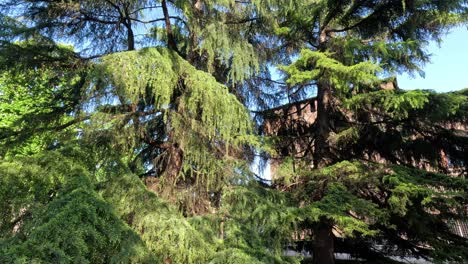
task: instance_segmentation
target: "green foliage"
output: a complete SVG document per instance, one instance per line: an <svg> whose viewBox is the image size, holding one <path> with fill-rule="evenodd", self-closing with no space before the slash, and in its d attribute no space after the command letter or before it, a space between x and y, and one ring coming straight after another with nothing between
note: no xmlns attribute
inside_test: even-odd
<svg viewBox="0 0 468 264"><path fill-rule="evenodd" d="M205 236L194 228L190 224L182 215L171 207L167 202L163 201L152 192L148 191L142 182L134 175L126 175L118 176L116 175L109 179L103 186L102 195L115 209L119 217L124 220L136 231L148 250L157 256L158 263L163 263L166 259L170 259L174 263L205 263L214 255L215 244L209 244L214 241L206 240Z"/></svg>
<svg viewBox="0 0 468 264"><path fill-rule="evenodd" d="M108 203L94 191L92 177L82 165L56 152L47 152L34 157L19 159L14 162L1 161L1 199L2 215L1 224L2 230L0 240L2 247L0 259L4 262L53 262L68 263L72 262L95 263L104 263L126 261L136 261L146 259L150 257L140 239L130 228L117 217L114 211Z"/></svg>
<svg viewBox="0 0 468 264"><path fill-rule="evenodd" d="M331 45L334 50L338 50L342 54L340 59L347 65L352 65L359 62L367 60L378 62L380 67L387 73L391 74L395 72L402 72L413 73L415 71L421 75L425 75L421 68L429 59L423 47L426 43L411 39L400 41L389 42L383 39L377 39L369 42L365 42L358 38L350 36L348 37L336 37L331 40Z"/></svg>
<svg viewBox="0 0 468 264"><path fill-rule="evenodd" d="M218 83L209 75L194 68L176 54L167 50L151 48L133 52L126 52L107 56L102 59L102 63L98 64L94 72L96 76L91 83L96 84L97 88L105 87L110 84L116 90L112 91L120 98L125 98L124 104L137 104L150 97L154 102L154 109L163 113L165 117L171 119L173 128L177 135L181 134L177 140L181 141L180 145L186 145L191 138L184 133L188 131L177 126L185 126L194 132L211 139L218 138L228 145L236 145L246 140L244 134L250 133L251 129L249 114L241 103L232 95L228 93L227 88ZM180 92L181 94L176 103L170 100Z"/></svg>
<svg viewBox="0 0 468 264"><path fill-rule="evenodd" d="M0 71L0 156L4 156L20 154L25 155L34 154L53 144L58 144L59 140L66 137L68 132L72 132L72 129L58 133L50 134L45 132L64 130L75 123L71 114L76 111L81 97L81 87L83 80L82 72L69 46L46 44L34 39L3 46L0 50L0 67L6 67L3 63L9 64L9 68ZM79 69L70 69L71 65ZM14 57L19 58L13 61Z"/></svg>
<svg viewBox="0 0 468 264"><path fill-rule="evenodd" d="M214 70L212 65L215 61L220 63L229 67L230 71L228 76L228 80L234 82L242 82L247 78L258 72L259 68L257 55L253 46L249 43L245 41L239 33L236 26L227 24L222 21L218 21L209 25L201 30L200 34L203 39L203 41L200 46L200 52L206 52L208 57L209 73Z"/></svg>
<svg viewBox="0 0 468 264"><path fill-rule="evenodd" d="M454 121L465 122L468 115L468 89L466 88L456 92L445 93L443 94L431 93L430 98L430 108L429 106L425 109L424 113L431 122L441 122Z"/></svg>
<svg viewBox="0 0 468 264"><path fill-rule="evenodd" d="M229 250L222 251L218 253L217 254L214 259L209 262L211 264L222 264L227 263L231 264L252 263L257 264L264 263L240 250L236 249L227 249Z"/></svg>
<svg viewBox="0 0 468 264"><path fill-rule="evenodd" d="M297 165L295 162L295 160L289 157L286 157L282 162L275 173L276 180L277 179L281 179L285 184L289 184L294 182L297 180L295 176L295 168Z"/></svg>
<svg viewBox="0 0 468 264"><path fill-rule="evenodd" d="M378 82L376 75L376 73L381 70L379 66L370 62L361 62L348 66L333 58L332 54L328 52L319 52L305 49L301 51L300 57L297 61L290 65L281 67L281 69L288 73L288 83L292 85L303 83L321 78L325 78L339 91L346 93L349 91L350 86L358 90L360 85L371 85Z"/></svg>
<svg viewBox="0 0 468 264"><path fill-rule="evenodd" d="M144 157L142 161L153 163L154 170L160 171L157 176L162 176L159 186L173 190L177 183L188 179L194 183L187 190L171 191L163 195L183 207L192 207L197 199L209 199L209 192L218 190L228 182L226 180L237 174L238 162L235 156L245 145L258 145L248 111L226 88L207 73L197 70L175 53L163 48L149 48L136 51L117 53L103 57L93 68L89 82L93 87L91 91L93 101L101 97L104 101L109 95L119 99L116 105L103 105L97 108L98 112L93 115L88 126L88 134L84 136L91 140L97 136L110 144L114 149L118 149L131 160L136 160L146 152L155 151L155 155ZM173 161L166 161L177 154L169 152L175 148L179 150L183 161L178 169L165 173L164 169L172 166ZM162 147L169 145L173 147Z"/></svg>
<svg viewBox="0 0 468 264"><path fill-rule="evenodd" d="M331 136L330 141L334 143L333 144L338 146L343 145L353 144L356 143L359 139L360 135L360 131L359 127L355 126L357 127L350 127L339 132L334 135Z"/></svg>
<svg viewBox="0 0 468 264"><path fill-rule="evenodd" d="M429 101L430 92L418 90L408 91L383 90L368 93L360 94L353 96L344 102L345 106L348 108L356 111L365 109L369 111L371 109L376 109L395 120L407 118L411 111L424 108Z"/></svg>
<svg viewBox="0 0 468 264"><path fill-rule="evenodd" d="M289 195L275 190L269 190L255 184L240 186L231 189L225 192L223 200L224 206L220 212L224 212L224 247L229 249L225 252L218 253L215 259L228 253L243 256L241 259L234 263L241 263L242 259L248 257L257 259L251 261L265 263L295 263L298 259L291 259L283 256L283 250L289 243L292 239L292 235L296 229L301 218Z"/></svg>
<svg viewBox="0 0 468 264"><path fill-rule="evenodd" d="M370 225L378 221L386 221L380 216L384 213L379 210L376 205L369 201L356 197L346 189L344 185L338 183L334 183L327 186L326 192L323 198L319 201L312 204L305 209L309 211L309 220L318 223L324 218L333 221L344 237L345 236L354 236L356 233L364 236L371 236L376 234L379 232L371 229ZM366 216L366 220L363 216Z"/></svg>
<svg viewBox="0 0 468 264"><path fill-rule="evenodd" d="M337 1L325 0L303 1L167 1L171 15L163 17L151 1L101 1L3 1L0 6L6 13L0 15L0 243L0 262L170 263L298 263L300 259L284 257L284 250L299 240L318 242L316 230L325 226L351 244L350 251L354 255L370 261L390 255L415 255L435 261L463 262L467 258L467 241L449 232L451 221L466 218L467 182L465 178L448 176L447 160L458 169L466 166L467 90L439 95L429 91L400 91L390 76L402 71L419 72L430 56L425 49L430 39L440 40L448 28L466 21L466 1ZM310 95L311 87L317 90L317 121L299 133L273 137L284 146L298 137L307 137L308 149L285 158L270 184L256 182L248 170L255 148L261 147L257 136L246 106L259 110L280 97L294 101ZM160 47L135 48L152 44L139 36L148 27ZM271 66L280 64L286 80L271 80ZM54 43L65 38L73 42L74 48ZM375 243L385 245L380 252L373 252ZM393 81L394 89L386 89L383 84ZM87 60L80 56L99 54Z"/></svg>
<svg viewBox="0 0 468 264"><path fill-rule="evenodd" d="M166 52L162 54L156 49L145 49L140 51L124 52L106 56L101 59L101 63L97 64L94 71L97 80L91 83L98 85L113 85L116 94L123 97L130 103L138 103L141 98L147 98L147 92L158 97L156 100L158 108L164 105L167 106L172 95L176 91L178 78L184 74L178 72L176 67L180 60L176 56L178 55Z"/></svg>
<svg viewBox="0 0 468 264"><path fill-rule="evenodd" d="M232 83L236 85L241 85L246 80L258 73L260 67L259 63L262 59L262 54L258 52L260 48L255 46L256 32L252 31L252 27L260 29L264 26L255 19L251 17L264 13L269 7L270 1L254 1L250 4L246 5L237 3L231 0L225 1L209 1L197 2L196 7L191 1L178 1L174 3L175 7L183 13L187 19L187 23L179 23L180 27L184 28L187 33L185 39L180 41L185 49L186 54L193 57L195 52L205 62L199 66L218 77L219 81ZM220 74L223 70L224 72L222 78ZM269 14L265 13L267 18Z"/></svg>

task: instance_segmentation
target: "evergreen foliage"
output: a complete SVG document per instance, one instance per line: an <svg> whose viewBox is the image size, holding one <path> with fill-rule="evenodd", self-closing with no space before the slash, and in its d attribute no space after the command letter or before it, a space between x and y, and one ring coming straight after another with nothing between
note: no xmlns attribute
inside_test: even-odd
<svg viewBox="0 0 468 264"><path fill-rule="evenodd" d="M467 90L442 94L424 90L400 91L393 76L399 72L420 73L430 57L426 49L429 40L441 41L448 29L466 23L467 3L459 0L375 1L336 1L210 0L139 1L135 0L61 1L0 1L0 100L0 262L67 263L301 263L301 257L285 257L285 249L312 251L314 263L335 263L333 252L342 252L371 263L391 263L390 256L423 258L436 263L464 263L468 258L468 241L452 232L453 221L467 221ZM267 182L252 173L249 167L257 154L271 158L274 169L271 182ZM316 94L313 103L292 114L288 105L275 109L279 102L295 103ZM282 129L258 136L256 124L261 130L274 122ZM305 122L296 117L308 108L315 120ZM276 64L281 72L280 80L271 79ZM254 119L248 108L258 110ZM59 44L66 39L74 45Z"/></svg>
<svg viewBox="0 0 468 264"><path fill-rule="evenodd" d="M0 130L0 143L3 147L0 151L0 156L7 156L11 154L33 154L44 148L52 146L55 140L48 132L64 130L77 122L71 115L76 110L81 99L81 88L84 81L81 70L67 68L75 64L74 60L67 61L61 56L56 60L52 58L48 59L44 58L49 63L45 64L40 57L42 55L47 56L55 51L45 52L40 50L40 54L29 54L28 49L40 49L41 45L32 42L17 43L15 48L27 57L20 56L20 60L15 62L12 67L2 71L0 75L0 85L2 89L0 95L0 109L1 113ZM11 63L11 54L5 53L0 58L5 60L5 65L1 62L2 68ZM71 52L69 47L54 47L60 51ZM12 147L25 142L31 143L18 148ZM58 64L54 66L54 60Z"/></svg>
<svg viewBox="0 0 468 264"><path fill-rule="evenodd" d="M205 236L194 228L183 216L168 204L160 199L153 193L147 190L143 183L134 175L126 175L124 176L115 176L104 183L102 195L115 209L118 216L137 232L144 243L148 251L157 256L157 262L163 263L168 258L175 263L203 263L208 261L213 254L214 243L213 239L207 240Z"/></svg>
<svg viewBox="0 0 468 264"><path fill-rule="evenodd" d="M138 236L123 222L119 219L112 208L95 190L93 178L84 166L69 158L56 152L47 152L33 157L23 158L18 158L14 161L1 161L1 174L2 228L1 241L2 247L0 259L4 262L33 262L44 263L51 262L68 263L72 262L95 263L103 263L116 262L144 259L150 256L140 256L144 249L144 245Z"/></svg>
<svg viewBox="0 0 468 264"><path fill-rule="evenodd" d="M287 76L287 84L300 90L307 85L315 85L317 90L317 118L311 127L314 131L301 137L310 137L310 146L301 146L301 152L310 154L295 162L289 174L283 170L277 179L279 188L299 195L298 205L310 204L316 217L303 222L312 232L314 263L335 263L328 253L333 246L333 237L337 235L349 240L347 246L356 250L353 254L369 259L393 255L409 255L428 258L432 261L452 261L461 263L467 259L462 250L466 247L466 240L451 234L449 230L450 219L465 219L466 213L465 179L466 169L466 130L465 97L462 92L439 95L429 91L400 91L391 75L401 71L421 71L420 67L430 58L423 49L429 39L439 39L447 27L463 21L462 15L466 10L466 4L459 1L448 1L443 4L436 1L342 1L316 1L294 13L287 14L291 26L283 31L283 39L297 39L313 30L302 48L296 61L281 68ZM452 167L459 169L458 176L435 176L415 168L449 174L448 159ZM296 160L299 153L290 150L288 154ZM373 248L375 244L384 245L384 251ZM280 139L296 144L286 135ZM456 187L450 184L453 180L460 181ZM372 165L371 160L385 165ZM437 181L425 181L435 177Z"/></svg>
<svg viewBox="0 0 468 264"><path fill-rule="evenodd" d="M245 144L257 144L254 136L249 114L241 103L210 75L197 70L173 52L163 49L148 48L142 50L114 54L103 57L90 74L91 94L94 103L101 96L119 99L119 103L105 104L97 108L98 114L90 120L90 126L96 128L96 132L89 131L88 137L94 137L94 133L112 140L111 144L120 148L130 159L152 165L153 174L159 177L161 184L169 186L168 194L162 190L166 198L173 199L183 207L188 206L187 210L209 210L210 204L200 205L207 208L194 209L191 204L196 205L194 200L209 199L210 192L216 191L223 187L227 180L237 173L233 169L238 166L234 157ZM193 188L184 195L184 191L180 190L176 192L169 189L182 183L185 188L194 184L202 188ZM198 192L197 197L187 198Z"/></svg>

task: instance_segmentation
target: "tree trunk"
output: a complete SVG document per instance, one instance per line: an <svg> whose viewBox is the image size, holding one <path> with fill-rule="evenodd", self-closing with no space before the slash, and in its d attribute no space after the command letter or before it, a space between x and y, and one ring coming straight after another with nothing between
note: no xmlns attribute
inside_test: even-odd
<svg viewBox="0 0 468 264"><path fill-rule="evenodd" d="M135 50L135 40L133 31L130 24L129 26L128 24L127 29L127 49L130 51Z"/></svg>
<svg viewBox="0 0 468 264"><path fill-rule="evenodd" d="M122 17L124 19L123 23L127 30L127 50L130 51L135 50L135 38L134 33L132 27L132 23L131 19L128 5L124 7L123 12L124 17ZM120 9L119 12L120 14ZM122 12L121 15L122 16Z"/></svg>
<svg viewBox="0 0 468 264"><path fill-rule="evenodd" d="M330 84L326 79L325 75L318 83L317 104L317 113L313 161L315 169L320 169L330 165L333 161L333 158L328 139L331 131L330 120L330 115L332 111L332 93ZM313 264L334 264L334 237L332 231L332 224L326 219L321 219L317 226L314 228L313 259ZM323 186L324 190L327 186Z"/></svg>
<svg viewBox="0 0 468 264"><path fill-rule="evenodd" d="M314 229L314 233L313 256L313 264L335 264L334 253L334 237L331 226L319 224L319 226Z"/></svg>
<svg viewBox="0 0 468 264"><path fill-rule="evenodd" d="M169 155L167 163L167 167L165 169L165 177L169 179L174 184L176 184L178 179L179 174L182 168L183 162L183 151L176 145L178 144L174 144L167 150Z"/></svg>
<svg viewBox="0 0 468 264"><path fill-rule="evenodd" d="M187 60L193 65L197 67L200 65L196 65L196 61L198 56L197 45L198 47L198 37L196 31L197 30L190 30L189 37L189 48L187 54ZM200 26L201 20L202 14L203 16L203 11L202 7L203 5L202 0L195 0L193 6L194 11L193 15L192 22L198 24L198 26Z"/></svg>
<svg viewBox="0 0 468 264"><path fill-rule="evenodd" d="M331 87L327 81L321 81L318 83L317 104L317 113L316 124L315 139L313 160L314 162L314 167L319 169L328 166L332 161L331 157L330 148L328 144L328 140L330 133L330 123L331 99Z"/></svg>
<svg viewBox="0 0 468 264"><path fill-rule="evenodd" d="M166 0L162 0L161 3L162 8L164 17L165 19L165 24L167 37L168 43L167 43L169 48L179 53L177 46L177 45L173 32L171 24L170 19L169 13L167 5Z"/></svg>

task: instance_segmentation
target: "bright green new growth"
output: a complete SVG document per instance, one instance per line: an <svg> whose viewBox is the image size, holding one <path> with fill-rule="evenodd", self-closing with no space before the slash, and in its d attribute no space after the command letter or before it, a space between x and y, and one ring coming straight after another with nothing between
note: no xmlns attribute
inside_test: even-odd
<svg viewBox="0 0 468 264"><path fill-rule="evenodd" d="M355 64L349 66L344 64L338 60L333 58L333 54L328 52L321 52L305 49L301 51L300 58L291 65L279 67L290 76L288 79L288 83L292 85L301 84L309 82L312 80L323 79L327 79L338 91L346 93L348 92L351 85L358 91L360 85L370 86L378 82L376 75L381 69L378 65L368 61Z"/></svg>
<svg viewBox="0 0 468 264"><path fill-rule="evenodd" d="M442 262L465 262L467 241L450 232L450 223L466 218L467 184L466 179L409 168L422 165L448 174L447 161L459 168L466 165L466 133L460 127L467 123L467 90L439 95L428 91L400 91L393 78L381 79L401 71L418 72L429 57L424 48L429 39L440 39L449 26L466 20L466 4L460 0L382 1L338 1L330 0L296 1L263 0L243 1L228 0L166 1L35 1L7 0L0 4L12 16L21 15L21 21L0 14L0 86L0 211L5 213L0 216L0 262L168 263L298 263L301 258L284 256L284 250L296 246L314 250L320 228L326 227L337 246L324 249L326 255L343 249L372 263L391 255L414 255ZM321 119L297 134L289 131L270 138L288 143L291 138L306 137L309 149L297 155L284 154L278 148L270 152L287 156L268 185L247 171L258 144L247 107L257 110L272 107L282 99L299 100L310 95L311 87L320 93L326 90L329 101L316 101ZM284 64L284 80L272 80L271 65ZM144 28L150 28L157 43L168 48L138 48L152 45L150 38L143 38ZM73 41L78 54L53 42L65 38ZM12 41L31 37L42 39L40 43ZM169 14L159 14L164 2L169 8ZM393 88L382 90L382 83L394 83ZM374 245L385 245L376 251ZM263 148L273 150L275 144Z"/></svg>
<svg viewBox="0 0 468 264"><path fill-rule="evenodd" d="M80 101L83 81L83 70L72 69L81 64L74 55L73 51L69 46L53 44L46 40L33 38L27 41L17 42L6 44L0 51L0 147L0 157L13 157L17 155L29 155L34 154L58 141L57 135L61 140L72 130L67 128L76 123L72 115ZM52 135L49 131L59 131L63 132ZM45 63L52 61L55 63ZM33 55L29 54L37 52Z"/></svg>
<svg viewBox="0 0 468 264"><path fill-rule="evenodd" d="M154 106L155 110L161 112L173 110L181 115L180 122L190 122L189 127L209 138L217 137L229 144L240 143L238 137L247 134L251 131L250 117L244 106L231 94L227 91L226 87L216 82L214 78L210 75L196 69L173 52L163 49L149 48L138 51L126 52L106 56L96 67L95 72L96 77L95 82L96 86L111 84L115 89L115 94L124 99L124 103L137 104L141 102L151 104L144 99L150 98L155 101ZM180 92L180 97L176 103L170 100ZM173 113L164 114L168 119Z"/></svg>
<svg viewBox="0 0 468 264"><path fill-rule="evenodd" d="M373 92L355 95L344 102L346 107L355 111L361 110L365 107L369 109L372 108L377 108L387 115L395 119L395 120L407 118L410 111L421 109L429 102L430 92L417 90L404 92L391 90L382 90Z"/></svg>
<svg viewBox="0 0 468 264"><path fill-rule="evenodd" d="M163 105L168 106L171 97L174 92L177 85L179 75L173 65L177 55L172 54L173 58L167 57L170 54L166 52L165 57L156 49L145 49L140 51L125 52L104 56L98 63L95 68L94 72L98 80L96 86L101 84L106 85L113 85L116 94L124 98L130 103L137 104L142 98L146 98L150 95L155 95L158 109Z"/></svg>
<svg viewBox="0 0 468 264"><path fill-rule="evenodd" d="M134 129L136 134L150 134L155 132L144 130L161 115L166 123L166 133L171 134L170 143L176 143L184 153L184 164L186 172L193 173L192 167L201 174L212 178L224 169L225 164L214 151L219 148L222 156L229 155L229 148L237 148L246 143L255 143L255 138L250 136L252 129L249 113L241 103L210 75L196 69L176 54L165 49L149 48L138 51L124 52L106 56L95 67L91 83L98 92L105 92L111 87L111 93L120 98L120 105L128 105L135 108L126 114L120 115L121 125L125 129ZM149 121L143 120L129 122L139 105L145 105L144 111L151 113ZM101 114L97 118L111 119L117 115ZM164 141L164 135L154 135L163 138L158 140ZM138 140L139 138L129 137Z"/></svg>

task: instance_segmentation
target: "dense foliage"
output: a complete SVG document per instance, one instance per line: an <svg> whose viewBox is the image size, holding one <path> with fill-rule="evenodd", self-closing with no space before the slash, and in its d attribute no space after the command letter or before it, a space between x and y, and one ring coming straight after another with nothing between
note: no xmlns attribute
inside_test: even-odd
<svg viewBox="0 0 468 264"><path fill-rule="evenodd" d="M301 257L286 256L285 249L313 252L313 263L334 263L334 252L341 252L372 263L386 262L390 256L426 258L430 261L464 263L468 258L468 240L453 233L453 222L467 220L468 90L441 94L423 90L405 91L398 89L394 75L400 72L419 73L430 57L425 48L430 40L441 41L448 29L467 23L467 2L462 0L374 1L262 1L111 0L81 1L4 0L0 2L0 234L0 262L72 263L300 263ZM276 109L286 109L296 102L308 102L306 107L314 108L315 120L304 123L293 113L278 115ZM269 160L275 164L269 183L251 171L251 164ZM283 129L266 133L265 127L274 121Z"/></svg>

